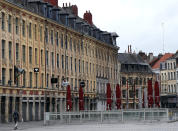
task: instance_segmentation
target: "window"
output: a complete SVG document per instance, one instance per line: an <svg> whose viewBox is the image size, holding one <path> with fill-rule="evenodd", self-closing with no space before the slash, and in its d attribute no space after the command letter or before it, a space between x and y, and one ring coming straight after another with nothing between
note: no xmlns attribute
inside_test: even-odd
<svg viewBox="0 0 178 131"><path fill-rule="evenodd" d="M23 77L23 85L25 88L26 84L26 72L24 70Z"/></svg>
<svg viewBox="0 0 178 131"><path fill-rule="evenodd" d="M126 98L126 90L122 90L122 98Z"/></svg>
<svg viewBox="0 0 178 131"><path fill-rule="evenodd" d="M84 69L85 69L84 66L84 60L83 60L82 64L83 70L83 74L85 72Z"/></svg>
<svg viewBox="0 0 178 131"><path fill-rule="evenodd" d="M70 38L70 49L72 52L72 38Z"/></svg>
<svg viewBox="0 0 178 131"><path fill-rule="evenodd" d="M41 77L41 86L43 89L44 85L43 87L44 81L44 74L42 72Z"/></svg>
<svg viewBox="0 0 178 131"><path fill-rule="evenodd" d="M13 42L9 41L9 60L12 60L12 43Z"/></svg>
<svg viewBox="0 0 178 131"><path fill-rule="evenodd" d="M73 66L72 60L72 56L71 58L71 72L73 69L72 65Z"/></svg>
<svg viewBox="0 0 178 131"><path fill-rule="evenodd" d="M46 63L44 63L48 66L49 65L48 56L48 51L46 51Z"/></svg>
<svg viewBox="0 0 178 131"><path fill-rule="evenodd" d="M55 53L51 52L51 57L52 67L54 67L54 54Z"/></svg>
<svg viewBox="0 0 178 131"><path fill-rule="evenodd" d="M5 59L5 40L2 40L2 59Z"/></svg>
<svg viewBox="0 0 178 131"><path fill-rule="evenodd" d="M11 33L11 23L12 19L11 21L12 18L10 14L8 17L8 32Z"/></svg>
<svg viewBox="0 0 178 131"><path fill-rule="evenodd" d="M9 69L9 79L8 84L10 84L11 86L12 78L12 69Z"/></svg>
<svg viewBox="0 0 178 131"><path fill-rule="evenodd" d="M77 64L76 61L76 57L75 60L75 72L77 71L76 64Z"/></svg>
<svg viewBox="0 0 178 131"><path fill-rule="evenodd" d="M45 31L45 43L48 43L48 28L46 28Z"/></svg>
<svg viewBox="0 0 178 131"><path fill-rule="evenodd" d="M16 61L19 60L19 45L20 44L16 43Z"/></svg>
<svg viewBox="0 0 178 131"><path fill-rule="evenodd" d="M42 26L40 26L40 40L42 43Z"/></svg>
<svg viewBox="0 0 178 131"><path fill-rule="evenodd" d="M37 39L37 27L35 23L34 28L34 35L36 41Z"/></svg>
<svg viewBox="0 0 178 131"><path fill-rule="evenodd" d="M1 25L3 26L1 28L4 32L5 28L5 14L6 13L2 12L2 21Z"/></svg>
<svg viewBox="0 0 178 131"><path fill-rule="evenodd" d="M58 47L59 43L58 32L56 32L56 44Z"/></svg>
<svg viewBox="0 0 178 131"><path fill-rule="evenodd" d="M25 21L23 19L22 24L22 34L24 38L25 36Z"/></svg>
<svg viewBox="0 0 178 131"><path fill-rule="evenodd" d="M39 63L37 61L37 57L38 59L37 55L38 57L37 53L38 54L37 52L37 48L35 48L35 64Z"/></svg>
<svg viewBox="0 0 178 131"><path fill-rule="evenodd" d="M61 48L63 48L63 34L61 34Z"/></svg>
<svg viewBox="0 0 178 131"><path fill-rule="evenodd" d="M2 85L5 85L6 77L5 79L6 73L5 75L6 69L4 68L2 68Z"/></svg>
<svg viewBox="0 0 178 131"><path fill-rule="evenodd" d="M90 75L91 73L91 62L90 64Z"/></svg>
<svg viewBox="0 0 178 131"><path fill-rule="evenodd" d="M62 69L64 69L64 55L62 55L62 62L61 60L62 64L61 62L62 66Z"/></svg>
<svg viewBox="0 0 178 131"><path fill-rule="evenodd" d="M65 37L65 48L67 49L68 48L68 44L67 35Z"/></svg>
<svg viewBox="0 0 178 131"><path fill-rule="evenodd" d="M53 30L51 30L51 44L53 44Z"/></svg>
<svg viewBox="0 0 178 131"><path fill-rule="evenodd" d="M41 65L43 65L43 50L41 50Z"/></svg>
<svg viewBox="0 0 178 131"><path fill-rule="evenodd" d="M37 88L38 86L38 73L35 73L35 77L36 83L35 81L36 85L35 87Z"/></svg>
<svg viewBox="0 0 178 131"><path fill-rule="evenodd" d="M67 71L68 69L68 56L66 56L65 64L66 68Z"/></svg>
<svg viewBox="0 0 178 131"><path fill-rule="evenodd" d="M19 20L16 16L15 24L16 28L16 33L18 36L19 32Z"/></svg>
<svg viewBox="0 0 178 131"><path fill-rule="evenodd" d="M57 54L57 68L59 68L59 54Z"/></svg>
<svg viewBox="0 0 178 131"><path fill-rule="evenodd" d="M46 82L46 86L48 89L49 83L49 74L47 74L47 76L46 80L47 78Z"/></svg>
<svg viewBox="0 0 178 131"><path fill-rule="evenodd" d="M126 78L124 77L122 77L122 85L126 85Z"/></svg>
<svg viewBox="0 0 178 131"><path fill-rule="evenodd" d="M74 49L75 53L76 51L76 43L74 39L74 45L73 43Z"/></svg>
<svg viewBox="0 0 178 131"><path fill-rule="evenodd" d="M29 85L32 89L32 72L29 72L29 80L30 78L29 83Z"/></svg>
<svg viewBox="0 0 178 131"><path fill-rule="evenodd" d="M26 60L26 49L24 48L26 48L24 44L22 47L23 59L24 64Z"/></svg>
<svg viewBox="0 0 178 131"><path fill-rule="evenodd" d="M29 63L32 64L32 47L29 47Z"/></svg>
<svg viewBox="0 0 178 131"><path fill-rule="evenodd" d="M70 81L71 85L71 90L73 90L73 78L71 78L71 83Z"/></svg>
<svg viewBox="0 0 178 131"><path fill-rule="evenodd" d="M80 59L79 61L79 74L80 72Z"/></svg>
<svg viewBox="0 0 178 131"><path fill-rule="evenodd" d="M29 38L32 38L32 31L31 28L32 30L32 25L33 24L29 23Z"/></svg>
<svg viewBox="0 0 178 131"><path fill-rule="evenodd" d="M86 71L88 75L88 62L86 62Z"/></svg>

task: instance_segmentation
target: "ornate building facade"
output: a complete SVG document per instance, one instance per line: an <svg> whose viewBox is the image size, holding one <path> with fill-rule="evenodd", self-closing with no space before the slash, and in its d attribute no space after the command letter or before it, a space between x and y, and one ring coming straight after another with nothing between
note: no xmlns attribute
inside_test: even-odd
<svg viewBox="0 0 178 131"><path fill-rule="evenodd" d="M1 0L0 3L0 53L0 122L8 122L12 121L12 114L14 110L17 110L24 121L35 120L42 120L44 112L59 112L66 111L66 89L61 85L64 79L69 82L71 88L73 108L71 109L74 111L78 111L78 95L79 85L81 81L85 82L84 94L85 104L85 110L95 110L97 106L97 98L96 94L97 78L105 78L110 84L113 89L118 82L118 67L117 56L118 48L116 44L116 38L118 37L116 33L110 33L99 29L92 23L92 14L88 11L84 14L84 18L80 18L78 15L78 9L76 5L63 5L63 7L58 7L56 0ZM57 79L57 83L53 82L53 78Z"/></svg>
<svg viewBox="0 0 178 131"><path fill-rule="evenodd" d="M129 50L128 53L119 53L118 56L118 60L120 64L120 84L122 92L122 108L125 109L132 109L143 108L148 107L147 93L148 87L148 80L152 80L152 89L154 86L155 79L155 75L152 71L151 68L148 63L144 62L140 55L133 53L128 49Z"/></svg>

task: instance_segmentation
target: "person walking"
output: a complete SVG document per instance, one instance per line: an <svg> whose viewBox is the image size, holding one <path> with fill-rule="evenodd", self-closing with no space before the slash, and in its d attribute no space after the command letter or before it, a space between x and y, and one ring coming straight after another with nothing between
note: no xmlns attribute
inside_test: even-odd
<svg viewBox="0 0 178 131"><path fill-rule="evenodd" d="M15 124L14 130L18 129L18 127L19 115L17 111L14 111L13 116L13 117Z"/></svg>

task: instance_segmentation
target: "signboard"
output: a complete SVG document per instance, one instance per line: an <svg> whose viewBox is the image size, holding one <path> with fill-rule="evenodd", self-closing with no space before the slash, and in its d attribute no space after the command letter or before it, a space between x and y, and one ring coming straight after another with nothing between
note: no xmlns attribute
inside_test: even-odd
<svg viewBox="0 0 178 131"><path fill-rule="evenodd" d="M83 82L80 82L80 86L83 87L85 87L85 82L81 81Z"/></svg>
<svg viewBox="0 0 178 131"><path fill-rule="evenodd" d="M67 87L68 84L69 86L69 82L63 81L62 84L63 87Z"/></svg>
<svg viewBox="0 0 178 131"><path fill-rule="evenodd" d="M51 78L51 83L58 83L58 78Z"/></svg>
<svg viewBox="0 0 178 131"><path fill-rule="evenodd" d="M39 68L34 68L34 72L37 72L35 73L39 72Z"/></svg>

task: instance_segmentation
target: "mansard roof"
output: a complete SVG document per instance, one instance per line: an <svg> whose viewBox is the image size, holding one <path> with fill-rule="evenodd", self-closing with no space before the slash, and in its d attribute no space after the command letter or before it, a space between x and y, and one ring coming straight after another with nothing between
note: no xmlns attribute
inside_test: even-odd
<svg viewBox="0 0 178 131"><path fill-rule="evenodd" d="M118 55L118 59L121 64L137 64L144 65L148 65L148 64L144 62L144 61L139 55L130 53L119 53Z"/></svg>

